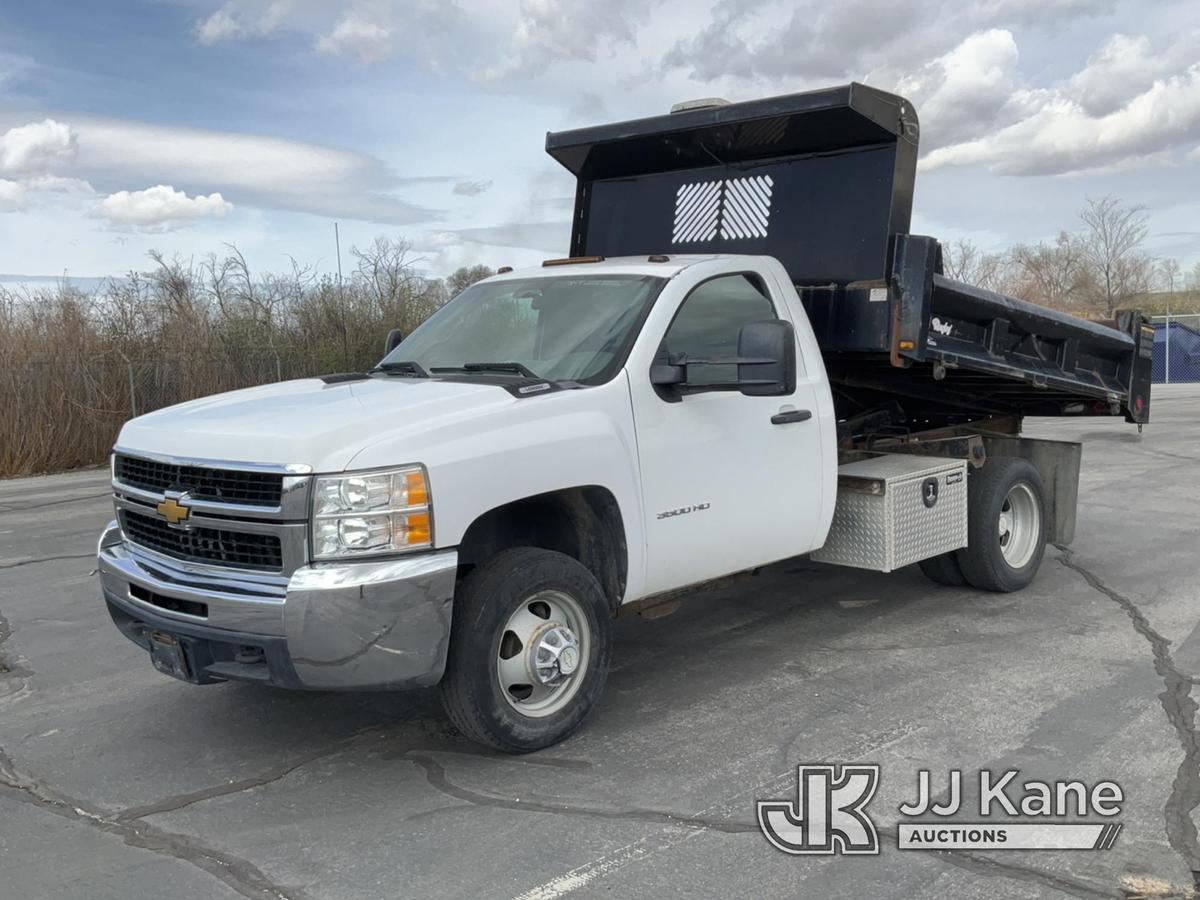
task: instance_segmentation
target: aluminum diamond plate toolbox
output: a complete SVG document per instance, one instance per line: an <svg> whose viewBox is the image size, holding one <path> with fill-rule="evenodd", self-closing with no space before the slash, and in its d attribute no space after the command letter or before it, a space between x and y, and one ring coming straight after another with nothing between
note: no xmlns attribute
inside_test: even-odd
<svg viewBox="0 0 1200 900"><path fill-rule="evenodd" d="M967 461L900 454L871 454L865 458L839 466L838 495L833 522L825 545L810 555L812 559L828 563L887 572L936 555L960 548L967 545Z"/></svg>

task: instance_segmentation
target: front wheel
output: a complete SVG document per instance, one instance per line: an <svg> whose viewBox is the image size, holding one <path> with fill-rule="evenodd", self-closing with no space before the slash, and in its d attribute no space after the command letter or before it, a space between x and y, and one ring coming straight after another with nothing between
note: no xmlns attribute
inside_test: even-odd
<svg viewBox="0 0 1200 900"><path fill-rule="evenodd" d="M455 726L471 739L504 752L520 753L540 749L561 741L578 727L603 691L611 652L611 621L607 601L595 577L581 563L561 553L535 548L519 548L503 551L470 572L456 593L446 671L441 686L444 709Z"/></svg>
<svg viewBox="0 0 1200 900"><path fill-rule="evenodd" d="M974 587L997 592L1010 592L1022 589L1032 581L1040 566L1044 553L1047 529L1043 484L1037 469L1027 460L1017 457L998 457L990 460L980 469L971 473L968 488L968 546L955 553L964 578Z"/></svg>

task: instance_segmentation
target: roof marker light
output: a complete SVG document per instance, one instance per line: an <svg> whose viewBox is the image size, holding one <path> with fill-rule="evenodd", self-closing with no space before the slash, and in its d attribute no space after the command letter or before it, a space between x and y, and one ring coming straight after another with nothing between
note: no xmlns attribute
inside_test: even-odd
<svg viewBox="0 0 1200 900"><path fill-rule="evenodd" d="M545 260L542 264L544 267L559 266L564 265L590 263L597 263L605 261L603 256L580 256Z"/></svg>

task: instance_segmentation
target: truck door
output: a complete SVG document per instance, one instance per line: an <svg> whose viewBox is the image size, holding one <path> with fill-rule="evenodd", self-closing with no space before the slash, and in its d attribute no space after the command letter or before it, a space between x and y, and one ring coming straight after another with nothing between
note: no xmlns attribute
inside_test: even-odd
<svg viewBox="0 0 1200 900"><path fill-rule="evenodd" d="M822 361L805 360L798 345L796 390L789 396L746 396L734 390L704 390L703 385L736 382L736 365L688 366L688 393L681 394L650 384L648 365L629 372L641 468L647 543L646 593L668 590L814 550L822 506L823 464L816 391L824 388ZM792 317L759 274L722 274L699 282L688 291L664 330L662 314L647 322L647 339L656 319L661 336L656 352L704 359L735 358L740 327L755 321Z"/></svg>

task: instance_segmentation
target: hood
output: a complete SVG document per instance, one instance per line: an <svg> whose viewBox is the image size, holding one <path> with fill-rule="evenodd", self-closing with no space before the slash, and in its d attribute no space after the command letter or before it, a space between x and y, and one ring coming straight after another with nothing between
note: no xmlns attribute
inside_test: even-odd
<svg viewBox="0 0 1200 900"><path fill-rule="evenodd" d="M328 385L316 377L218 394L168 407L129 421L122 429L117 443L122 449L209 460L310 465L316 472L343 471L360 450L391 432L415 432L482 414L518 402L504 388L488 385L386 376Z"/></svg>

